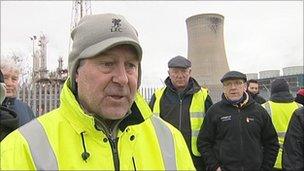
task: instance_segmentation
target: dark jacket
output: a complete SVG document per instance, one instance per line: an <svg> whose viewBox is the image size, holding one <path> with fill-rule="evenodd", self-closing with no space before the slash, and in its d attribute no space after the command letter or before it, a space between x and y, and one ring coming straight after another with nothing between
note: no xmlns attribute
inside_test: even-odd
<svg viewBox="0 0 304 171"><path fill-rule="evenodd" d="M160 100L160 117L174 126L180 130L187 144L188 148L191 153L195 167L198 169L198 163L202 164L202 159L194 156L192 153L191 140L191 136L190 113L190 107L193 95L201 89L201 88L197 82L194 78L190 78L188 85L184 91L180 93L178 93L172 84L169 77L165 80L166 88ZM209 94L204 104L206 112L209 107L213 104L211 99ZM152 110L155 102L155 93L151 99L149 105ZM182 112L179 111L182 110Z"/></svg>
<svg viewBox="0 0 304 171"><path fill-rule="evenodd" d="M261 96L260 95L251 93L252 92L247 91L247 92L253 99L255 101L260 104L262 104L266 102L266 100Z"/></svg>
<svg viewBox="0 0 304 171"><path fill-rule="evenodd" d="M295 100L296 102L302 104L304 107L304 96L303 96L299 94L297 94Z"/></svg>
<svg viewBox="0 0 304 171"><path fill-rule="evenodd" d="M35 118L34 114L30 107L27 104L16 98L9 98L7 97L2 104L6 107L12 110L18 114L19 120L19 126L21 126L25 124Z"/></svg>
<svg viewBox="0 0 304 171"><path fill-rule="evenodd" d="M18 116L15 112L1 105L0 108L0 141L1 141L10 133L19 127L19 123Z"/></svg>
<svg viewBox="0 0 304 171"><path fill-rule="evenodd" d="M301 107L294 112L289 123L289 125L286 133L283 147L282 164L283 169L289 171L303 171L304 169L304 107Z"/></svg>
<svg viewBox="0 0 304 171"><path fill-rule="evenodd" d="M212 106L207 112L198 137L198 148L202 155L206 163L207 170L215 170L219 165L222 170L271 170L275 162L279 147L277 134L273 125L270 117L265 109L260 105L254 102L254 100L246 93L244 93L244 100L239 107L233 105L227 101L224 95L222 95L222 100Z"/></svg>

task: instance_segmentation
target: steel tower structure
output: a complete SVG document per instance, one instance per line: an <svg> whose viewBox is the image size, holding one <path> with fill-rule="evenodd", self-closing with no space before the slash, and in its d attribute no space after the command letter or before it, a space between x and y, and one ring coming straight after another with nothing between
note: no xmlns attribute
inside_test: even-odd
<svg viewBox="0 0 304 171"><path fill-rule="evenodd" d="M89 0L76 0L74 1L73 2L72 8L71 21L70 28L70 32L77 26L79 21L82 17L86 15L90 15L92 14L91 5L91 1ZM72 41L70 37L69 46L69 52L70 52L72 44Z"/></svg>
<svg viewBox="0 0 304 171"><path fill-rule="evenodd" d="M84 16L86 15L90 15L92 14L91 7L91 1L89 0L76 0L74 1L73 2L72 8L71 23L70 30L72 31L78 24L79 20Z"/></svg>

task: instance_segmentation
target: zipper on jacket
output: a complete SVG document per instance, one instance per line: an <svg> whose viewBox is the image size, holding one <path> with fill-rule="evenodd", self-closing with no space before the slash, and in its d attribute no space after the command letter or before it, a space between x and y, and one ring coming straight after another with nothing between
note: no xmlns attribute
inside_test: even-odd
<svg viewBox="0 0 304 171"><path fill-rule="evenodd" d="M111 148L113 157L113 161L115 170L120 170L119 158L118 151L118 142L117 131L119 123L123 120L122 119L117 121L118 122L112 123L115 125L111 127L106 126L103 120L98 120L97 116L96 118L94 117L98 122L100 124L95 124L99 130L103 131L103 132L107 137L109 141ZM129 111L124 117L127 117L130 113Z"/></svg>
<svg viewBox="0 0 304 171"><path fill-rule="evenodd" d="M179 130L181 130L182 129L182 102L183 100L181 98L179 98L179 109L181 110L179 111ZM179 96L180 97L180 96Z"/></svg>
<svg viewBox="0 0 304 171"><path fill-rule="evenodd" d="M116 171L120 170L119 163L119 159L117 147L118 146L117 139L113 138L109 138L109 141L111 146L113 157L114 166L115 170Z"/></svg>
<svg viewBox="0 0 304 171"><path fill-rule="evenodd" d="M134 171L136 171L136 166L134 157L132 157L133 167L134 167Z"/></svg>
<svg viewBox="0 0 304 171"><path fill-rule="evenodd" d="M241 158L242 156L241 164L242 162L241 169L243 171L244 171L243 158L243 152L244 154L243 145L243 140L242 133L243 135L242 122L242 116L239 108L237 109L240 117L239 120L239 128L241 133L240 136L240 141L241 145L240 143L241 147L240 145L241 149L241 153L242 155Z"/></svg>

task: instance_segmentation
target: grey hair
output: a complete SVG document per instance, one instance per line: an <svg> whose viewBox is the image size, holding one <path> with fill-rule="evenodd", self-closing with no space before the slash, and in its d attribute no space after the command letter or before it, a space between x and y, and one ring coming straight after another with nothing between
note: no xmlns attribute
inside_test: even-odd
<svg viewBox="0 0 304 171"><path fill-rule="evenodd" d="M8 70L18 73L18 76L21 72L21 70L16 61L11 58L2 58L1 61L1 68L2 72L4 70Z"/></svg>

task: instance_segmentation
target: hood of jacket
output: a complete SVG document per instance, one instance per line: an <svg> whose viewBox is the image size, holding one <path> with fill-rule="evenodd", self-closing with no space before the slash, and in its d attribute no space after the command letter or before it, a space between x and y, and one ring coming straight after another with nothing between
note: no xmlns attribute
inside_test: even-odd
<svg viewBox="0 0 304 171"><path fill-rule="evenodd" d="M270 99L271 101L279 103L289 103L294 101L294 97L292 95L289 91L281 91L279 92L278 92L271 94Z"/></svg>
<svg viewBox="0 0 304 171"><path fill-rule="evenodd" d="M0 119L1 127L5 127L10 129L14 129L18 128L19 118L18 116L14 111L7 108L3 106L0 107L1 112Z"/></svg>
<svg viewBox="0 0 304 171"><path fill-rule="evenodd" d="M95 126L95 121L94 117L90 114L85 113L85 112L80 105L77 100L70 88L70 83L69 78L65 83L62 90L60 97L61 102L59 110L63 110L63 117L67 119L71 124L76 131L80 134L82 132L90 132L94 134L99 134L99 132ZM130 109L130 113L127 117L123 118L121 122L119 123L118 127L121 131L125 129L128 125L133 125L138 124L144 122L148 118L152 116L153 114L148 105L140 94L137 92L135 96L135 100Z"/></svg>

